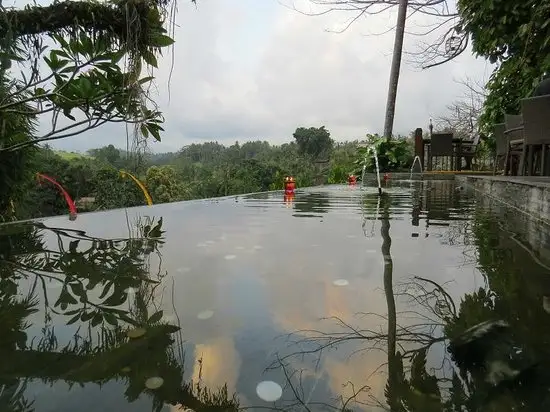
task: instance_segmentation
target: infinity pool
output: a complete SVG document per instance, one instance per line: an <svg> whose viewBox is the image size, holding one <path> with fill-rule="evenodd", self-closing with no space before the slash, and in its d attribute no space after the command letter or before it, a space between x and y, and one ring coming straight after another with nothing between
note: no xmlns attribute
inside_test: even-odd
<svg viewBox="0 0 550 412"><path fill-rule="evenodd" d="M0 411L184 411L284 410L337 411L491 411L550 410L550 309L549 229L494 200L447 180L393 181L379 198L373 188L329 186L296 191L295 197L285 198L282 193L268 193L85 214L70 222L66 216L0 226Z"/></svg>

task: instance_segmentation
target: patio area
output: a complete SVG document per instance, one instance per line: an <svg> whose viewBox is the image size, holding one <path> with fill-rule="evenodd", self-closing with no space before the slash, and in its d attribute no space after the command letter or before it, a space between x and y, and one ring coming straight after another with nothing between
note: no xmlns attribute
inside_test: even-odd
<svg viewBox="0 0 550 412"><path fill-rule="evenodd" d="M503 123L495 124L493 128L493 136L495 143L495 153L492 170L492 175L542 177L550 177L550 171L550 122L550 95L544 95L521 99L521 114L505 114ZM480 139L479 134L471 139L464 139L455 136L449 132L433 132L431 123L429 137L424 137L421 127L415 130L415 154L420 160L426 171L437 171L459 172L472 169L475 163L477 147Z"/></svg>

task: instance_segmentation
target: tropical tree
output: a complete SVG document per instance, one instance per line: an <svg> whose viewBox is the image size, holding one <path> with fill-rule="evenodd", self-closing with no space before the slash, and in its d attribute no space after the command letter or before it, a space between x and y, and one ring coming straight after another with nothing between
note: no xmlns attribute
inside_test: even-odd
<svg viewBox="0 0 550 412"><path fill-rule="evenodd" d="M186 189L182 182L178 178L176 170L170 166L152 166L147 170L146 177L147 186L155 203L161 203L172 202L185 199Z"/></svg>
<svg viewBox="0 0 550 412"><path fill-rule="evenodd" d="M308 128L300 127L292 134L298 146L298 153L303 156L308 156L315 160L323 159L330 155L334 143L330 136L330 132L323 126L319 127L320 128L312 127Z"/></svg>
<svg viewBox="0 0 550 412"><path fill-rule="evenodd" d="M450 8L447 0L418 0L414 1L404 0L310 0L315 4L321 6L321 11L306 13L302 13L312 15L320 15L329 12L347 12L353 15L339 32L345 31L361 18L380 14L394 7L399 8L395 27L396 31L389 80L387 100L384 122L384 136L390 139L393 137L393 126L405 31L407 16L409 8L414 11L408 15L422 14L434 19L434 24L425 26L429 28L414 34L418 36L431 35L439 30L439 35L434 41L421 45L421 50L413 55L422 68L428 68L443 64L457 57L467 49L468 41L468 36L457 36L456 24L458 17L457 13Z"/></svg>
<svg viewBox="0 0 550 412"><path fill-rule="evenodd" d="M145 87L153 78L141 76L144 66L156 67L160 49L173 43L164 26L170 0L123 0L102 2L78 1L59 1L46 6L34 5L22 8L0 7L0 121L3 125L0 129L0 154L2 162L12 173L1 170L2 200L11 199L13 190L21 180L26 156L31 152L21 150L40 143L66 138L94 129L108 123L130 123L136 126L134 137L139 140L151 136L160 141L162 115L148 97ZM42 126L49 125L47 130L32 128L38 121Z"/></svg>
<svg viewBox="0 0 550 412"><path fill-rule="evenodd" d="M75 230L57 228L30 222L9 225L0 232L0 248L4 254L0 266L0 354L4 360L0 365L0 409L4 411L34 412L32 402L24 398L29 394L24 390L27 380L48 383L63 381L70 385L92 383L100 385L116 380L127 388L124 393L127 402L131 403L144 396L151 397L153 411L160 412L169 404L177 411L184 405L198 411L237 411L239 406L236 397L229 395L226 386L212 391L199 383L185 382L180 328L164 318L155 299L164 272L151 271L149 260L163 242L162 219L141 218L136 222L137 229L125 239L101 238ZM78 325L73 336L59 336L57 326L62 323ZM32 314L42 311L44 321L40 328L29 330ZM145 383L149 377L162 377L162 387L152 391Z"/></svg>
<svg viewBox="0 0 550 412"><path fill-rule="evenodd" d="M482 127L486 134L490 134L494 124L502 122L505 113L520 113L520 99L528 97L545 72L550 71L550 3L533 0L518 2L512 0L480 2L476 0L459 0L457 4L460 17L459 31L471 37L473 52L497 64L486 86L487 94L483 113L480 120Z"/></svg>

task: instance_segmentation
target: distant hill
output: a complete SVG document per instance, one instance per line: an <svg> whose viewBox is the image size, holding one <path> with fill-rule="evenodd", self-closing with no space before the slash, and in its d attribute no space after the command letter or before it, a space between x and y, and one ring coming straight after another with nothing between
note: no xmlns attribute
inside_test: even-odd
<svg viewBox="0 0 550 412"><path fill-rule="evenodd" d="M167 165L171 163L176 157L179 154L175 152L167 152L165 153L148 153L147 155L147 159L150 164L155 165Z"/></svg>
<svg viewBox="0 0 550 412"><path fill-rule="evenodd" d="M61 157L66 160L70 160L78 158L86 158L91 157L87 154L86 154L75 152L71 152L60 150L54 150L54 154L55 153Z"/></svg>

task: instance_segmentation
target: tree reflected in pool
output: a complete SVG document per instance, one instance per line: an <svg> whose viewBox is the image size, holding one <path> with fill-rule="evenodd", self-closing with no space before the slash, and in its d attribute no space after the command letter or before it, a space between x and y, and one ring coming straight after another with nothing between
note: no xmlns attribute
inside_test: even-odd
<svg viewBox="0 0 550 412"><path fill-rule="evenodd" d="M155 290L165 275L160 268L154 271L150 267L151 257L163 243L162 219L138 219L137 232L124 239L105 239L92 237L78 230L48 227L42 223L25 223L3 226L0 238L0 383L0 411L34 411L34 405L26 399L26 388L31 379L50 384L61 381L71 384L104 384L109 381L124 382L127 402L133 402L144 393L151 397L154 411L159 411L167 404L201 410L237 410L238 404L235 397L230 397L225 387L216 392L183 381L182 339L180 327L164 321L162 311L155 310ZM156 388L145 382L154 377L162 378L160 387Z"/></svg>
<svg viewBox="0 0 550 412"><path fill-rule="evenodd" d="M323 361L323 355L332 348L352 356L370 351L385 351L388 363L381 365L386 374L385 399L376 399L370 392L369 381L353 382L353 395L324 406L328 410L390 410L394 412L519 411L535 411L550 410L550 332L544 327L550 320L550 268L539 259L520 235L508 231L506 222L502 217L479 210L473 220L463 233L466 252L474 258L486 284L456 299L446 285L441 285L430 279L416 276L408 281L395 284L392 279L391 241L388 197L370 201L381 228L384 288L388 308L385 331L371 329L336 318L329 319L331 331L302 331L297 334L308 334L295 342L298 350L277 360L281 368L290 368L294 360L312 356L317 365ZM397 297L408 302L406 311L397 311L395 302ZM287 374L294 388L299 386L297 375ZM299 349L307 343L311 347L306 351ZM377 314L361 314L365 316L382 317Z"/></svg>

